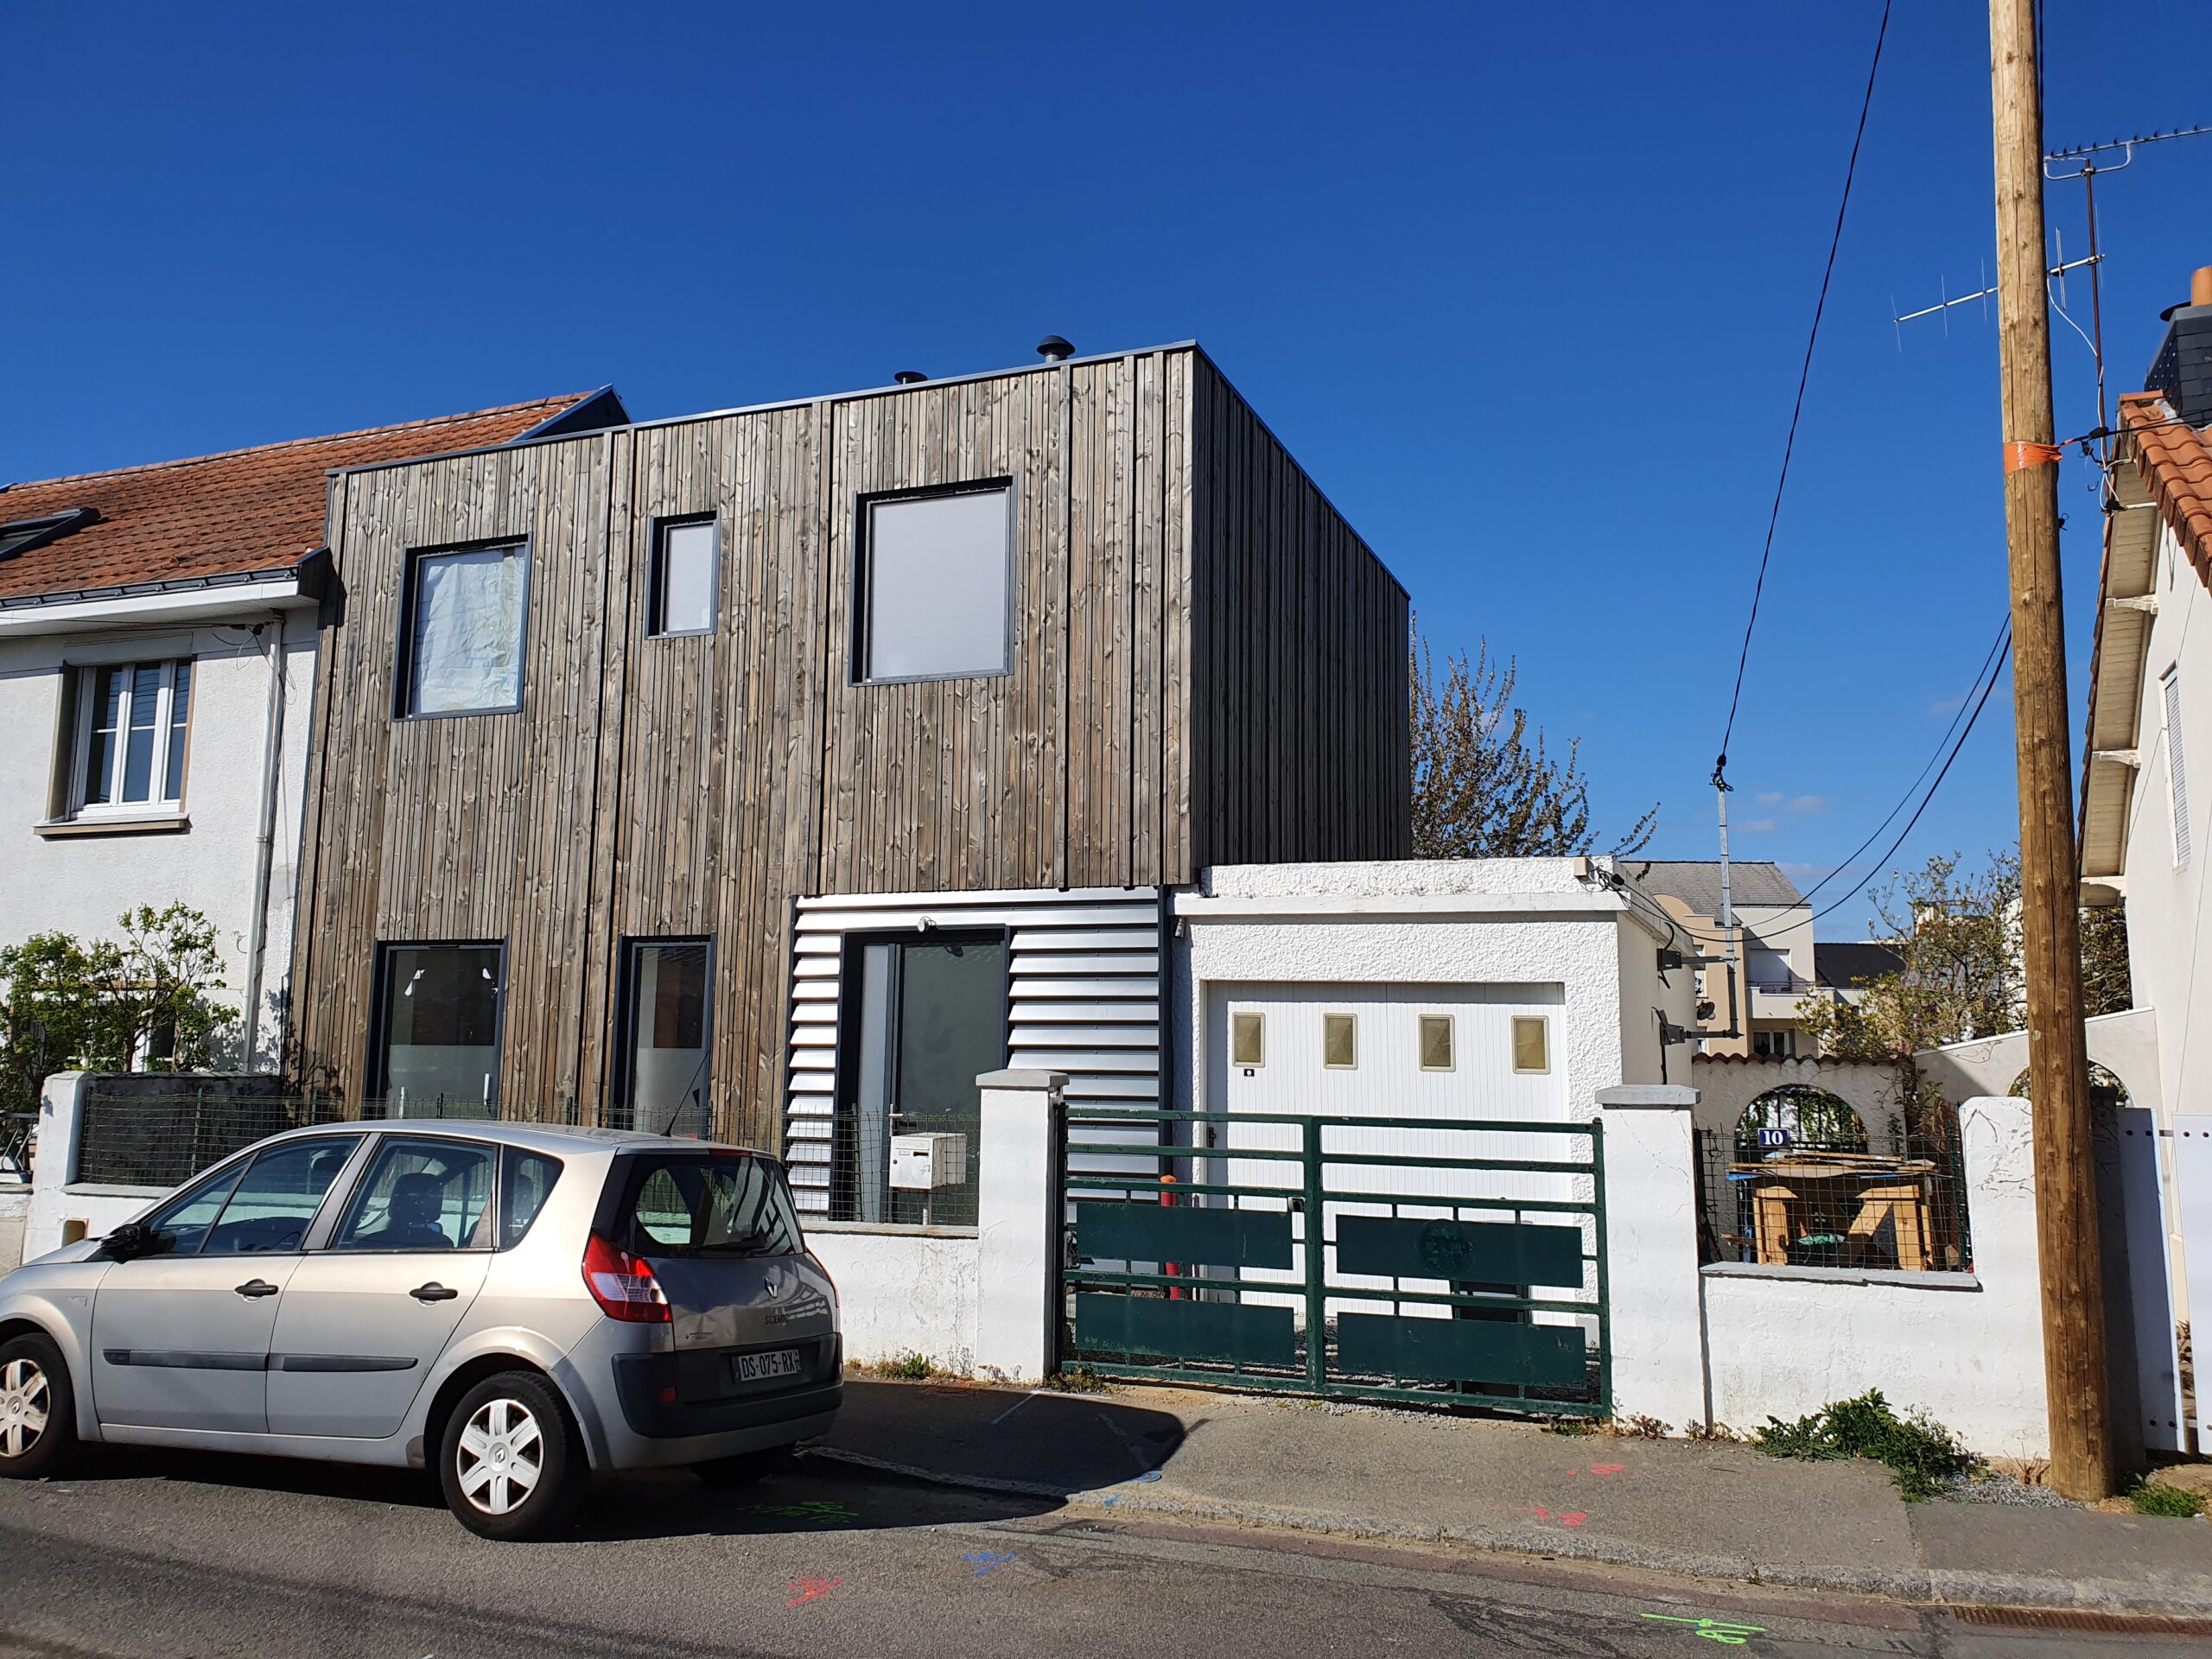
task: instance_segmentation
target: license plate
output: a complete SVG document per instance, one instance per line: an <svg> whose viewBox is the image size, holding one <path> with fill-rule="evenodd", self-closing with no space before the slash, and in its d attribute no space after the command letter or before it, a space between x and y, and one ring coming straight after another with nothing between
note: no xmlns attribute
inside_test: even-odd
<svg viewBox="0 0 2212 1659"><path fill-rule="evenodd" d="M741 1383L798 1376L804 1369L801 1356L798 1350L786 1349L760 1353L734 1356L731 1362L734 1379Z"/></svg>

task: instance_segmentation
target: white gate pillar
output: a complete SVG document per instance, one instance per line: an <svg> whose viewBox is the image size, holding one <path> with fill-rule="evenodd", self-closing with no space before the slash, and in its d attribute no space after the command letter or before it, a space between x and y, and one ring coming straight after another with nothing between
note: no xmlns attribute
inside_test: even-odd
<svg viewBox="0 0 2212 1659"><path fill-rule="evenodd" d="M1697 1231L1699 1174L1692 1117L1700 1093L1687 1085L1619 1085L1598 1090L1602 1140L1613 1405L1615 1414L1653 1416L1676 1430L1708 1421L1700 1255Z"/></svg>
<svg viewBox="0 0 2212 1659"><path fill-rule="evenodd" d="M1062 1217L1058 1160L1066 1075L1041 1070L1008 1070L982 1074L977 1205L979 1293L975 1360L977 1371L1007 1380L1035 1381L1048 1374L1054 1361L1059 1309L1053 1305Z"/></svg>

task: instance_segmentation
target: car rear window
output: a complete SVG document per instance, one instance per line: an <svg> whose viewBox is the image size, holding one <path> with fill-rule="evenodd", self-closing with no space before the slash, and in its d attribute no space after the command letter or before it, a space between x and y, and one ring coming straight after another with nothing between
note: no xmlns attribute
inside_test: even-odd
<svg viewBox="0 0 2212 1659"><path fill-rule="evenodd" d="M804 1249L798 1221L783 1171L771 1161L747 1154L674 1154L633 1156L615 1229L631 1253L645 1256L741 1257L798 1254Z"/></svg>

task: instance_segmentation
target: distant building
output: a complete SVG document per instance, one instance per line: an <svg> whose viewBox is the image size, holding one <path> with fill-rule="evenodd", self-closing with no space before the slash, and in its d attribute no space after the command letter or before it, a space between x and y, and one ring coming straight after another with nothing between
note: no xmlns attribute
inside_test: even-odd
<svg viewBox="0 0 2212 1659"><path fill-rule="evenodd" d="M1673 918L1699 940L1705 964L1696 970L1699 1016L1699 1053L1782 1058L1815 1055L1818 1044L1806 1029L1800 1006L1808 995L1857 1001L1866 982L1904 965L1896 950L1875 942L1815 942L1811 906L1777 864L1770 861L1732 862L1729 870L1733 932L1721 926L1721 867L1717 861L1623 861L1627 873L1657 898ZM1721 962L1732 956L1740 969L1733 985Z"/></svg>

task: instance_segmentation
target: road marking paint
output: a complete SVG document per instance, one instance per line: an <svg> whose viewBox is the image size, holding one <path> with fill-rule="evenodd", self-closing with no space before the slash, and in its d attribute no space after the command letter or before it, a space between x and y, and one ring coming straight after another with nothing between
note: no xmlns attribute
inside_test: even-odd
<svg viewBox="0 0 2212 1659"><path fill-rule="evenodd" d="M1672 1622L1693 1626L1695 1636L1726 1645L1747 1645L1750 1636L1765 1633L1766 1628L1704 1617L1688 1618L1643 1611L1639 1616L1645 1619L1663 1622Z"/></svg>
<svg viewBox="0 0 2212 1659"><path fill-rule="evenodd" d="M995 1427L1001 1423L1032 1400L1046 1391L1033 1389L992 1421L991 1426Z"/></svg>
<svg viewBox="0 0 2212 1659"><path fill-rule="evenodd" d="M1619 1464L1593 1464L1591 1467L1591 1473L1594 1476L1607 1476L1619 1473L1624 1471L1626 1465Z"/></svg>
<svg viewBox="0 0 2212 1659"><path fill-rule="evenodd" d="M1000 1567L1012 1562L1014 1558L1011 1553L1002 1552L982 1551L964 1554L961 1558L963 1562L976 1563L973 1576L982 1576Z"/></svg>
<svg viewBox="0 0 2212 1659"><path fill-rule="evenodd" d="M840 1586L845 1581L842 1579L826 1580L803 1578L787 1581L787 1589L799 1592L786 1603L788 1607L795 1607L826 1596L830 1591Z"/></svg>

